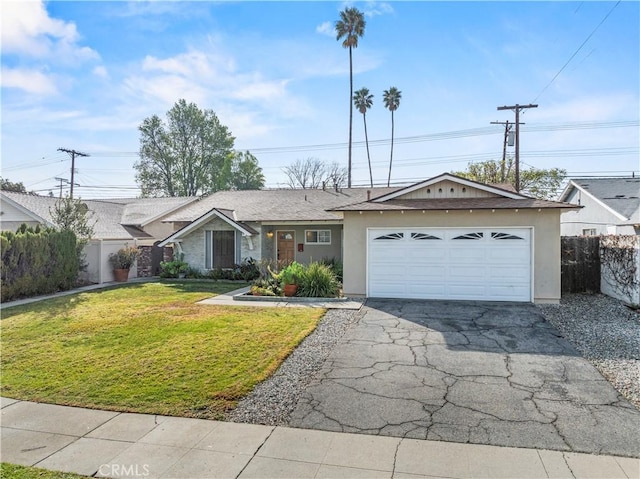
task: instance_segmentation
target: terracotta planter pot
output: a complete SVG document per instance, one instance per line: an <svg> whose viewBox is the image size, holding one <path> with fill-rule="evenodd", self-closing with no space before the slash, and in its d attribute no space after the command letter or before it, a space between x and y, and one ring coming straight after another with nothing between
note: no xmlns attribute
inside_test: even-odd
<svg viewBox="0 0 640 479"><path fill-rule="evenodd" d="M291 297L295 296L296 293L298 288L298 285L294 284L288 284L284 285L284 293L285 297Z"/></svg>
<svg viewBox="0 0 640 479"><path fill-rule="evenodd" d="M114 278L116 282L127 282L128 280L129 273L129 269L115 269L113 270L114 276Z"/></svg>

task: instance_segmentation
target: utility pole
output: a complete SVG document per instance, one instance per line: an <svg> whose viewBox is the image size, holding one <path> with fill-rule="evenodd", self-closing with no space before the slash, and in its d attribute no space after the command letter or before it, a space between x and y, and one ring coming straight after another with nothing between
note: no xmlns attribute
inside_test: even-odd
<svg viewBox="0 0 640 479"><path fill-rule="evenodd" d="M74 199L73 198L74 177L75 173L75 156L82 157L87 157L91 155L89 155L72 149L58 148L58 152L59 151L65 152L71 155L72 164L71 167L70 193L70 198Z"/></svg>
<svg viewBox="0 0 640 479"><path fill-rule="evenodd" d="M537 104L533 104L523 105L516 104L512 106L507 106L497 107L497 111L506 110L511 110L515 111L515 178L515 187L517 192L521 191L520 190L520 173L519 148L519 127L520 123L519 118L520 111L523 109L533 108L537 108L539 106Z"/></svg>
<svg viewBox="0 0 640 479"><path fill-rule="evenodd" d="M68 181L64 178L56 177L54 179L60 182L59 187L60 190L59 195L60 200L62 197L62 192L63 182L67 182Z"/></svg>
<svg viewBox="0 0 640 479"><path fill-rule="evenodd" d="M509 121L503 122L494 121L496 122L491 122L491 124L505 125L505 130L503 144L503 150L501 168L501 182L505 183L506 179L505 173L506 157L506 152L508 141L508 135L513 125Z"/></svg>

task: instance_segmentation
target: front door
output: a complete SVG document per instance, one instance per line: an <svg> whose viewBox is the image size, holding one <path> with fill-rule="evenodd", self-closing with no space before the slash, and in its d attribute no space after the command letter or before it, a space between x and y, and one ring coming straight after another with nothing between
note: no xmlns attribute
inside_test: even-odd
<svg viewBox="0 0 640 479"><path fill-rule="evenodd" d="M294 248L295 238L295 231L277 231L277 260L287 264L293 262L295 258L295 252Z"/></svg>

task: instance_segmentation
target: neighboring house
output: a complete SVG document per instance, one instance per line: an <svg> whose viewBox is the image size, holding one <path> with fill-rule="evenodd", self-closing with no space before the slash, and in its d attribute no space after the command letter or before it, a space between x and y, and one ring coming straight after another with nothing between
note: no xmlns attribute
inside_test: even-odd
<svg viewBox="0 0 640 479"><path fill-rule="evenodd" d="M130 198L126 199L92 200L82 200L88 207L90 222L94 224L94 236L85 248L87 269L83 276L88 282L100 283L113 281L112 269L108 261L109 255L125 245L150 246L171 233L173 225L161 222L163 217L194 202L198 198ZM40 225L47 226L54 226L51 212L59 198L2 191L0 195L0 223L2 230L14 231L23 223L32 226ZM129 277L137 277L137 269L132 269Z"/></svg>
<svg viewBox="0 0 640 479"><path fill-rule="evenodd" d="M571 179L558 200L583 207L580 209L564 211L561 216L561 235L566 236L591 235L640 235L640 178L627 177L625 178L577 178Z"/></svg>
<svg viewBox="0 0 640 479"><path fill-rule="evenodd" d="M307 262L327 258L342 258L344 265L344 293L349 296L439 299L556 302L560 299L560 213L575 206L562 203L535 199L504 189L477 183L447 173L405 188L356 188L340 190L274 190L217 192L194 203L163 219L175 224L177 230L159 245L173 244L191 266L204 270L230 266L246 258Z"/></svg>

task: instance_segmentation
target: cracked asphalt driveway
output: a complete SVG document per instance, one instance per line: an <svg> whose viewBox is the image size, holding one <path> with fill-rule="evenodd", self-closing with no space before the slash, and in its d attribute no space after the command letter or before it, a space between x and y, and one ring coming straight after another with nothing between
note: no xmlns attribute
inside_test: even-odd
<svg viewBox="0 0 640 479"><path fill-rule="evenodd" d="M628 402L545 320L540 310L531 304L396 300L368 300L360 319L344 336L329 356L322 369L306 390L288 424L295 427L458 442L536 448L640 457L640 411Z"/></svg>

